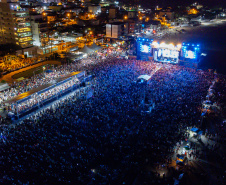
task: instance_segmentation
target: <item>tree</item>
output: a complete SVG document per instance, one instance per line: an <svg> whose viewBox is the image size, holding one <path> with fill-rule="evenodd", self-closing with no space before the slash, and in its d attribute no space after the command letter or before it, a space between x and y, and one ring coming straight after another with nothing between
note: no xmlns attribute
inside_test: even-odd
<svg viewBox="0 0 226 185"><path fill-rule="evenodd" d="M91 0L91 3L95 4L99 4L100 2L100 0Z"/></svg>
<svg viewBox="0 0 226 185"><path fill-rule="evenodd" d="M0 47L0 56L3 56L7 54L15 54L17 50L21 50L22 49L21 46L11 43L6 43L8 44L1 44Z"/></svg>

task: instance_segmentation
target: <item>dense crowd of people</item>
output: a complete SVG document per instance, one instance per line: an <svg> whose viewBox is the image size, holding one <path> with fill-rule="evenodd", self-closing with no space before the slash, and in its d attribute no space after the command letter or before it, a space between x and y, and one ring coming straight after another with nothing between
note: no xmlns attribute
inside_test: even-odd
<svg viewBox="0 0 226 185"><path fill-rule="evenodd" d="M1 61L0 66L1 71L5 72L8 71L12 71L28 66L35 63L36 61L37 63L37 57L32 57L34 58L25 58L27 59L18 58L11 61Z"/></svg>
<svg viewBox="0 0 226 185"><path fill-rule="evenodd" d="M12 84L11 88L8 89L3 92L0 92L0 103L10 99L30 90L41 86L47 84L54 82L57 79L61 77L63 77L72 72L74 71L72 70L70 70L69 67L66 70L64 67L60 66L53 71L49 73L45 73L43 77L43 74L36 75L30 78L23 80L19 82L14 82L14 84Z"/></svg>
<svg viewBox="0 0 226 185"><path fill-rule="evenodd" d="M63 70L85 70L95 76L96 80L93 97L88 99L84 98L78 99L71 97L60 101L49 108L34 115L12 128L7 128L2 131L1 136L4 145L0 148L1 158L0 170L1 174L0 183L17 184L52 184L131 184L136 180L142 182L139 184L171 184L174 179L159 179L157 174L147 173L146 169L153 166L166 165L169 161L167 156L173 152L176 143L186 139L185 128L200 123L200 116L201 102L205 99L207 91L212 82L214 75L208 72L187 68L181 66L132 60L121 60L114 57L108 57L104 61L96 63L86 59L75 64L63 66ZM155 102L155 109L149 114L141 114L141 103L145 94L145 101ZM141 86L136 83L138 75L152 74L151 84ZM37 85L35 79L28 84ZM32 85L22 86L29 89ZM19 87L16 83L14 88Z"/></svg>
<svg viewBox="0 0 226 185"><path fill-rule="evenodd" d="M25 111L27 111L36 106L38 106L38 104L42 104L44 101L49 99L73 87L74 85L79 84L79 82L78 78L74 77L74 78L62 84L56 86L40 94L35 93L31 98L21 103L18 103L16 106L15 103L12 107L11 112L12 112L16 115L18 112L19 114Z"/></svg>
<svg viewBox="0 0 226 185"><path fill-rule="evenodd" d="M11 88L2 92L0 92L0 104L4 102L5 101L17 96L22 93L26 92L30 90L55 81L55 80L59 78L64 77L72 72L77 71L78 68L82 69L87 66L89 66L102 61L106 58L105 56L94 54L90 54L88 58L84 58L81 63L77 64L77 63L66 65L59 66L53 69L53 71L47 73L41 74L36 75L30 78L25 79L19 82L14 82L14 84L12 84ZM110 55L119 55L120 53L116 51L112 51ZM103 48L102 52L106 52ZM5 105L0 105L3 106Z"/></svg>

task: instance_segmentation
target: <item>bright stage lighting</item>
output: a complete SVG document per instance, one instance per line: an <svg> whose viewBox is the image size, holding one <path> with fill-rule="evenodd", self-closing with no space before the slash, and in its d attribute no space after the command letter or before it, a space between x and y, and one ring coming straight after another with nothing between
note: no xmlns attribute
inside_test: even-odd
<svg viewBox="0 0 226 185"><path fill-rule="evenodd" d="M177 44L177 48L179 49L183 46L181 44Z"/></svg>
<svg viewBox="0 0 226 185"><path fill-rule="evenodd" d="M174 44L170 43L172 44L169 44L169 48L172 49L174 49Z"/></svg>
<svg viewBox="0 0 226 185"><path fill-rule="evenodd" d="M142 52L148 53L149 51L149 46L145 45L142 45Z"/></svg>
<svg viewBox="0 0 226 185"><path fill-rule="evenodd" d="M166 47L166 45L163 41L160 45L160 47Z"/></svg>
<svg viewBox="0 0 226 185"><path fill-rule="evenodd" d="M185 57L187 58L194 59L195 58L195 54L194 51L189 50L187 51L186 52Z"/></svg>
<svg viewBox="0 0 226 185"><path fill-rule="evenodd" d="M155 41L152 43L153 46L157 48L158 46L159 48L159 43Z"/></svg>

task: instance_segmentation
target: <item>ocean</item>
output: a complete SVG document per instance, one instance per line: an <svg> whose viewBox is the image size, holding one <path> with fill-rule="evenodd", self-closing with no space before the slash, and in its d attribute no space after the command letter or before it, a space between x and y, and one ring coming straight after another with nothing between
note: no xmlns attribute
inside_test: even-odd
<svg viewBox="0 0 226 185"><path fill-rule="evenodd" d="M185 40L188 42L195 43L199 43L201 47L202 52L207 54L207 56L202 58L201 62L199 66L202 69L213 69L217 71L219 73L226 75L226 24L219 24L221 25L207 26L201 26L200 29L192 30L191 31L191 35L193 35Z"/></svg>
<svg viewBox="0 0 226 185"><path fill-rule="evenodd" d="M207 25L203 25L195 27L185 27L186 33L178 34L175 35L173 34L164 39L173 41L176 43L180 43L185 42L190 43L199 44L201 49L202 53L206 53L208 55L206 57L202 57L202 59L200 63L199 68L204 69L213 69L217 71L219 73L226 75L226 22L222 23L212 23ZM177 30L183 29L183 27L182 27Z"/></svg>

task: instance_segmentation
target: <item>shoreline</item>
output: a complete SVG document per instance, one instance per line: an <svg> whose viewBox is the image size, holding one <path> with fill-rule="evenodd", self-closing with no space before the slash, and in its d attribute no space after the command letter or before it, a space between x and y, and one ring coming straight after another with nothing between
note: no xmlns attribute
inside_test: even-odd
<svg viewBox="0 0 226 185"><path fill-rule="evenodd" d="M188 26L182 27L175 27L169 30L169 32L160 38L158 38L154 39L154 40L170 42L181 43L185 42L189 42L198 43L202 45L204 50L218 50L216 51L222 50L222 51L226 49L225 41L221 37L219 38L218 32L222 29L226 27L226 21L219 21L217 22L203 23L199 26L192 27ZM184 29L185 31L184 33L180 33L175 30L180 30ZM219 41L223 43L219 44ZM217 40L214 39L217 38Z"/></svg>
<svg viewBox="0 0 226 185"><path fill-rule="evenodd" d="M226 40L224 39L226 30L226 20L215 20L214 22L202 23L202 25L194 27L175 27L168 31L168 33L160 38L153 39L156 41L161 42L172 42L175 44L181 44L184 42L198 44L200 44L201 48L201 53L206 53L207 55L206 57L202 57L202 59L199 65L199 68L204 70L209 69L217 70L218 74L226 75L226 65L225 61L226 45ZM186 31L183 33L179 33L175 30L181 30L183 29Z"/></svg>

